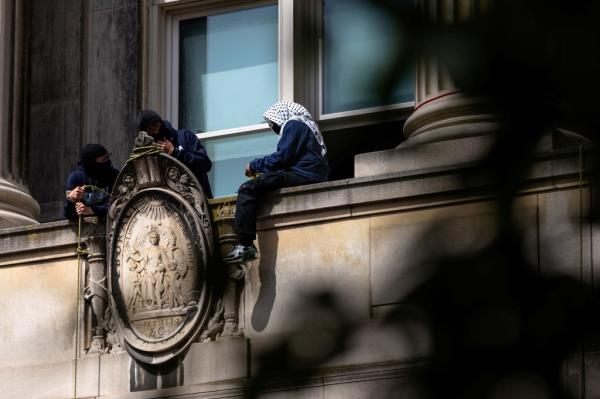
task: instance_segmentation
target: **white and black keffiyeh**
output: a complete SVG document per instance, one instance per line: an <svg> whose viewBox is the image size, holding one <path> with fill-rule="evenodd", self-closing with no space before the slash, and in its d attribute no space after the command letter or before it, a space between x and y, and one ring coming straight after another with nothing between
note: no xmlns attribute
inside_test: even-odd
<svg viewBox="0 0 600 399"><path fill-rule="evenodd" d="M281 127L280 133L282 133L285 125L288 121L293 120L301 121L309 127L318 143L321 147L321 155L325 157L327 150L322 135L317 125L313 120L309 112L300 104L289 101L279 101L267 109L263 116L265 120L270 121Z"/></svg>

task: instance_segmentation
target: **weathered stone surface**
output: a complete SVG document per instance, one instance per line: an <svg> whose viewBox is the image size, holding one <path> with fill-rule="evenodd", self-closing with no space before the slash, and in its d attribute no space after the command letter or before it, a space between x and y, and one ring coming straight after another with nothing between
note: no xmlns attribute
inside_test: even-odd
<svg viewBox="0 0 600 399"><path fill-rule="evenodd" d="M520 233L523 247L523 252L526 259L531 267L535 268L539 268L538 249L539 237L538 214L538 195L534 193L529 195L518 196L513 203L513 218L515 225Z"/></svg>
<svg viewBox="0 0 600 399"><path fill-rule="evenodd" d="M249 376L248 361L248 340L244 338L233 337L220 339L212 342L202 344L198 343L192 345L186 354L183 362L184 378L184 384L189 385L219 382L221 381L243 379Z"/></svg>
<svg viewBox="0 0 600 399"><path fill-rule="evenodd" d="M376 321L372 323L364 323L353 334L345 352L335 357L326 363L325 367L349 367L364 364L382 364L388 362L411 362L425 358L431 351L431 341L427 330L424 326L414 325L406 326L403 330L383 326Z"/></svg>
<svg viewBox="0 0 600 399"><path fill-rule="evenodd" d="M77 241L77 226L75 223L66 221L55 222L29 226L5 229L0 229L0 252L3 256L0 262L4 260L7 255L12 255L29 252L43 252L67 246L75 249ZM71 254L76 254L73 250ZM42 256L42 254L37 254L37 256Z"/></svg>
<svg viewBox="0 0 600 399"><path fill-rule="evenodd" d="M245 310L246 318L246 334L251 337L258 333L265 334L287 331L295 326L299 316L292 311L304 295L324 290L331 290L337 294L343 307L348 310L348 315L358 319L369 317L368 258L363 254L368 253L368 219L354 220L310 225L296 228L268 231L260 234L259 241L268 245L260 248L260 258L250 265L250 286L246 290L251 295L246 297L246 305L250 307Z"/></svg>
<svg viewBox="0 0 600 399"><path fill-rule="evenodd" d="M29 139L30 146L28 166L31 195L40 203L43 212L41 220L54 220L62 218L62 213L56 205L64 199L64 182L69 171L77 163L79 150L83 144L90 142L100 143L113 153L113 163L118 167L126 160L133 143L135 131L135 116L138 110L139 22L139 3L134 0L121 1L103 0L93 1L88 5L78 0L35 1L30 5L31 25L36 27L30 31L30 57L31 75L29 89L30 96ZM82 64L87 68L82 71ZM48 151L49 145L54 150Z"/></svg>
<svg viewBox="0 0 600 399"><path fill-rule="evenodd" d="M0 330L0 351L3 355L0 359L0 369L11 367L19 367L43 364L51 364L71 360L74 352L74 337L76 332L77 308L77 264L76 260L56 261L49 261L14 267L0 268L0 290L4 298L0 302L0 317L3 326Z"/></svg>
<svg viewBox="0 0 600 399"><path fill-rule="evenodd" d="M309 387L311 386L302 388L282 390L276 391L267 391L260 394L260 399L323 399L323 386Z"/></svg>
<svg viewBox="0 0 600 399"><path fill-rule="evenodd" d="M585 397L593 397L597 395L600 390L600 354L596 351L585 352Z"/></svg>
<svg viewBox="0 0 600 399"><path fill-rule="evenodd" d="M85 356L78 359L77 364L77 398L96 397L100 395L99 389L100 387L99 383L100 375L100 356Z"/></svg>
<svg viewBox="0 0 600 399"><path fill-rule="evenodd" d="M2 384L2 399L14 399L33 398L46 399L69 398L73 397L73 365L72 361L61 361L41 365L15 368L0 368L0 384Z"/></svg>
<svg viewBox="0 0 600 399"><path fill-rule="evenodd" d="M382 379L339 384L324 384L323 399L353 399L376 398L380 399L393 398L399 398L404 397L411 398L411 392L407 382L400 378L393 379Z"/></svg>
<svg viewBox="0 0 600 399"><path fill-rule="evenodd" d="M78 0L31 1L29 5L32 29L28 32L30 39L30 57L31 73L30 77L29 100L32 105L37 105L79 100L80 93L81 57L80 47L82 34L81 17L83 3ZM77 137L77 131L61 131L58 127L48 126L53 132L53 139L63 138L63 142L70 137ZM31 144L43 144L44 141L30 141ZM36 113L32 112L31 118L36 119ZM60 118L53 121L60 123Z"/></svg>
<svg viewBox="0 0 600 399"><path fill-rule="evenodd" d="M80 104L79 98L68 98L31 105L30 132L31 147L29 162L29 166L31 186L31 193L42 205L47 202L63 201L65 197L65 183L68 173L76 164L79 158ZM55 216L62 219L62 212Z"/></svg>
<svg viewBox="0 0 600 399"><path fill-rule="evenodd" d="M100 356L100 379L99 377L100 396L122 394L130 391L130 369L132 360L128 353L123 352L118 354L110 354Z"/></svg>
<svg viewBox="0 0 600 399"><path fill-rule="evenodd" d="M591 232L589 224L583 224L582 213L588 214L590 189L575 187L569 190L559 190L549 193L539 194L539 206L540 270L545 273L552 274L564 274L576 279L582 279L587 282L591 281L592 274L591 253L590 249L591 241Z"/></svg>
<svg viewBox="0 0 600 399"><path fill-rule="evenodd" d="M450 206L385 216L377 216L372 218L370 226L371 236L370 256L371 262L371 283L372 305L381 305L399 302L424 276L424 270L417 267L420 261L435 253L456 253L463 250L478 248L490 242L493 232L494 217L490 202Z"/></svg>
<svg viewBox="0 0 600 399"><path fill-rule="evenodd" d="M479 136L439 142L420 144L389 150L361 154L355 155L355 177L361 177L383 175L392 173L412 171L436 167L458 165L480 160L495 139L490 136Z"/></svg>
<svg viewBox="0 0 600 399"><path fill-rule="evenodd" d="M98 11L116 8L121 8L134 5L138 2L135 0L91 0L90 5L90 11Z"/></svg>
<svg viewBox="0 0 600 399"><path fill-rule="evenodd" d="M113 163L118 169L127 159L137 133L135 119L139 107L138 100L138 70L140 62L138 40L140 27L138 1L132 0L121 1L109 0L94 0L90 4L87 50L87 89L85 102L86 112L86 133L84 142L101 142L112 154Z"/></svg>

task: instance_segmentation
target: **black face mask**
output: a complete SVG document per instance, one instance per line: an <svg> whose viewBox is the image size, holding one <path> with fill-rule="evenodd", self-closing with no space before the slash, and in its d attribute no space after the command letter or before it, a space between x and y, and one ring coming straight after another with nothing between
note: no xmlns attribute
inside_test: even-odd
<svg viewBox="0 0 600 399"><path fill-rule="evenodd" d="M267 122L269 126L275 133L279 135L281 130L281 126L271 121L267 121Z"/></svg>
<svg viewBox="0 0 600 399"><path fill-rule="evenodd" d="M156 141L154 142L161 141L165 141L165 139L172 141L171 135L168 129L167 129L162 123L158 133L155 135L150 134L150 136Z"/></svg>
<svg viewBox="0 0 600 399"><path fill-rule="evenodd" d="M94 177L101 179L109 174L112 170L112 164L110 160L103 162L92 162L86 169L89 174Z"/></svg>

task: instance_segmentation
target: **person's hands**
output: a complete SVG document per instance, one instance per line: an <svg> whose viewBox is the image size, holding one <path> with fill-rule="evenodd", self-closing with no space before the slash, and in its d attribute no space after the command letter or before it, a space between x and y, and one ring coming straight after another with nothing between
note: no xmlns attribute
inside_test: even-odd
<svg viewBox="0 0 600 399"><path fill-rule="evenodd" d="M165 152L169 155L173 155L172 154L174 150L174 147L171 141L167 140L163 140L165 141L157 141L156 144Z"/></svg>
<svg viewBox="0 0 600 399"><path fill-rule="evenodd" d="M249 164L245 166L245 175L248 177L255 177L256 173L256 172L251 169Z"/></svg>
<svg viewBox="0 0 600 399"><path fill-rule="evenodd" d="M68 192L67 197L70 201L75 202L79 201L84 195L84 186L79 186Z"/></svg>
<svg viewBox="0 0 600 399"><path fill-rule="evenodd" d="M81 216L89 216L94 215L94 213L93 209L87 206L81 202L77 202L75 206L76 213Z"/></svg>

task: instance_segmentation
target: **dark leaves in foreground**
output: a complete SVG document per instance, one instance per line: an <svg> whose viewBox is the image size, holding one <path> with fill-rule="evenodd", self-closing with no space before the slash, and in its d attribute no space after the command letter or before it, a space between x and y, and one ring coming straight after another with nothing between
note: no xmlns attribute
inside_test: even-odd
<svg viewBox="0 0 600 399"><path fill-rule="evenodd" d="M577 132L574 143L597 142L599 132L597 95L600 91L600 2L589 0L515 0L480 2L471 19L450 23L431 19L424 8L407 9L403 1L381 0L380 5L396 18L403 41L411 44L403 54L390 50L390 71L379 86L386 88L420 57L434 58L450 72L455 86L466 94L486 98L505 122L494 146L478 167L464 174L466 181L475 177L485 179L495 191L498 221L492 241L483 247L465 249L459 253L435 252L436 242L426 234L414 252L430 253L427 259L413 269L415 273L423 273L422 282L408 294L398 294L397 302L405 304L386 316L381 324L402 328L416 322L425 326L431 338L431 349L425 365L414 379L418 398L561 398L584 395L566 392L561 370L569 356L581 352L584 343L599 331L600 303L597 290L576 278L542 275L528 261L523 250L523 238L515 227L513 201L526 178L537 146L543 136L560 132ZM252 397L275 381L290 380L299 385L307 382L315 369L346 349L347 338L363 327L347 323L339 306L331 306L335 301L326 295L312 300L337 323L329 326L331 333L328 339L314 341L304 336L289 337L272 350L261 355L260 369L248 386L248 396ZM589 146L585 176L597 190L599 155L595 146ZM595 195L586 220L595 224L600 208ZM303 339L316 343L307 352L317 354L306 357L297 347ZM404 276L395 276L391 280L400 281Z"/></svg>

